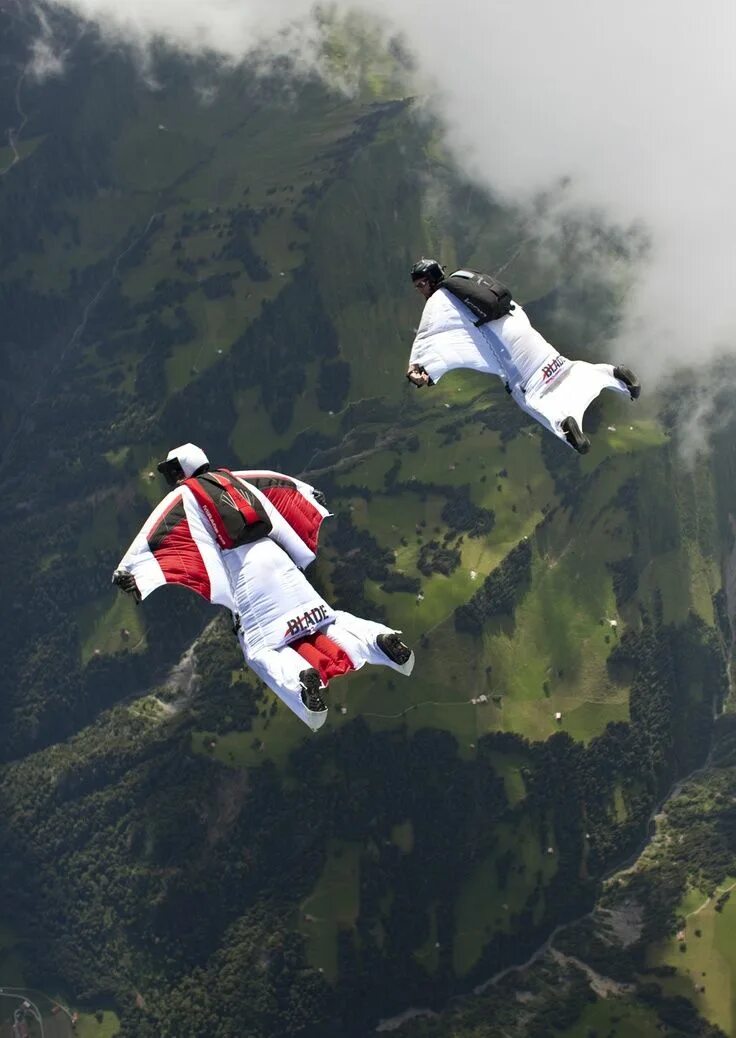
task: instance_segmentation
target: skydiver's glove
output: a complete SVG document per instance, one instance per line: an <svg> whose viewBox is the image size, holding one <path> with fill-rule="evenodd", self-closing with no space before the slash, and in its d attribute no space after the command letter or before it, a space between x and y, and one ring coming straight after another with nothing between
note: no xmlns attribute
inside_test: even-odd
<svg viewBox="0 0 736 1038"><path fill-rule="evenodd" d="M314 499L317 503L323 507L327 507L326 497L324 493L320 490L312 489L312 495Z"/></svg>
<svg viewBox="0 0 736 1038"><path fill-rule="evenodd" d="M142 597L133 575L127 571L123 570L116 570L113 576L113 583L126 593L133 595L136 604L140 603Z"/></svg>
<svg viewBox="0 0 736 1038"><path fill-rule="evenodd" d="M412 365L406 373L406 378L417 388L421 388L426 385L431 386L435 384L424 368L418 365Z"/></svg>

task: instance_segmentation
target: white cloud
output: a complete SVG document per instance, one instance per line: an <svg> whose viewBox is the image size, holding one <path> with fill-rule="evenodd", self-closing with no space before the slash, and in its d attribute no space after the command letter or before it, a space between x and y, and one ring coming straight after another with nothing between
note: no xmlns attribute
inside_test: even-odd
<svg viewBox="0 0 736 1038"><path fill-rule="evenodd" d="M25 70L29 76L40 83L50 77L63 74L65 66L66 51L56 43L52 29L42 9L35 5L34 12L39 28L39 35L33 40L30 57Z"/></svg>
<svg viewBox="0 0 736 1038"><path fill-rule="evenodd" d="M192 54L215 52L235 62L273 36L288 29L293 22L305 18L314 6L311 0L270 0L266 3L254 3L248 0L125 0L51 0L56 6L68 8L84 18L97 23L108 38L128 41L142 48L157 39L163 39L170 45Z"/></svg>
<svg viewBox="0 0 736 1038"><path fill-rule="evenodd" d="M36 81L43 81L51 76L60 75L64 72L64 59L62 54L55 52L51 46L40 39L33 42L31 57L28 66L28 72Z"/></svg>

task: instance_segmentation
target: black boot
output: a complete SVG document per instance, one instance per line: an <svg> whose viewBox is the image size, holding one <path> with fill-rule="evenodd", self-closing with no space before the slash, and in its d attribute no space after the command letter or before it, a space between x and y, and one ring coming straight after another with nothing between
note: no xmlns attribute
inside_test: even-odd
<svg viewBox="0 0 736 1038"><path fill-rule="evenodd" d="M590 441L582 432L576 420L572 417L567 417L561 424L561 428L565 434L565 438L568 444L574 448L581 455L587 453L590 447Z"/></svg>
<svg viewBox="0 0 736 1038"><path fill-rule="evenodd" d="M378 634L376 641L378 646L381 650L391 661L400 666L406 664L411 656L411 651L401 639L398 632L394 632L386 634Z"/></svg>
<svg viewBox="0 0 736 1038"><path fill-rule="evenodd" d="M632 400L638 399L641 391L641 387L638 379L634 373L628 368L624 366L616 366L613 372L614 377L625 385L628 389Z"/></svg>
<svg viewBox="0 0 736 1038"><path fill-rule="evenodd" d="M321 712L327 709L326 704L320 693L321 680L318 671L312 667L301 672L299 676L301 684L301 698L303 703L307 709L313 712Z"/></svg>

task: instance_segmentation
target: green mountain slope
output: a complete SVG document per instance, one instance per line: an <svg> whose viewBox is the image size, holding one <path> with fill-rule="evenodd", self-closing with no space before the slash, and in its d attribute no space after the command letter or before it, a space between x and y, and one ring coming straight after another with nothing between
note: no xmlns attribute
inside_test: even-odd
<svg viewBox="0 0 736 1038"><path fill-rule="evenodd" d="M605 399L590 419L595 449L583 460L526 422L499 386L465 372L420 395L402 377L419 306L406 277L412 258L429 249L481 266L501 266L545 335L572 355L598 356L615 323L621 285L604 278L589 249L637 261L639 240L610 228L569 227L560 241L536 243L525 217L468 186L443 150L438 130L417 117L397 68L381 57L350 96L275 71L265 80L244 68L223 73L203 102L206 68L162 57L154 91L126 63L83 38L62 82L28 88L24 156L0 182L0 219L14 231L0 245L0 290L6 305L2 530L11 552L1 618L3 656L0 864L13 897L2 909L10 974L83 1005L117 1011L122 1036L357 1034L414 1004L435 1006L532 954L557 926L591 909L604 873L637 846L658 797L706 758L713 718L725 699L730 636L723 605L721 561L729 544L731 450L722 440L711 467L684 472L667 418L655 406ZM366 670L334 685L328 726L314 738L246 673L225 619L175 591L136 609L109 588L110 571L162 490L149 473L171 444L198 441L218 463L273 466L305 474L326 492L333 513L312 578L336 604L401 627L418 651L411 682ZM555 962L588 1029L600 1013L573 965ZM654 1034L658 1008L633 1000L627 1010L643 1035ZM338 62L341 35L327 29Z"/></svg>
<svg viewBox="0 0 736 1038"><path fill-rule="evenodd" d="M534 964L459 1004L452 1012L435 1019L417 1019L407 1023L402 1033L415 1038L451 1033L464 1038L489 1033L575 1038L601 1032L615 1038L661 1034L715 1037L733 1033L733 944L730 930L731 896L734 884L733 832L734 738L732 717L721 718L707 765L678 786L656 817L656 835L634 864L608 879L594 911L578 923L560 929L547 949Z"/></svg>

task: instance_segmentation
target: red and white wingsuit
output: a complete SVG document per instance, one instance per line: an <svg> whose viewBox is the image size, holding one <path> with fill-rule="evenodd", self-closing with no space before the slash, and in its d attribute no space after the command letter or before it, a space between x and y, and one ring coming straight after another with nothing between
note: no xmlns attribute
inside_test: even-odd
<svg viewBox="0 0 736 1038"><path fill-rule="evenodd" d="M507 385L515 402L538 422L558 437L566 440L560 424L569 416L573 416L582 430L584 412L602 390L609 389L629 395L628 387L614 376L614 368L611 364L593 363L565 358L533 327L522 307L517 302L509 315L476 327L473 314L461 301L441 286L427 300L411 351L410 364L423 367L435 384L450 370L467 368L501 377Z"/></svg>
<svg viewBox="0 0 736 1038"><path fill-rule="evenodd" d="M148 519L119 564L119 569L131 572L143 599L163 584L183 584L211 602L229 608L239 623L238 636L245 660L266 685L314 731L324 724L327 711L310 712L301 700L300 672L314 666L323 683L370 663L385 665L408 675L413 670L414 654L402 667L392 661L377 647L376 636L392 631L384 625L330 607L300 571L316 558L319 528L329 511L314 499L312 487L300 480L274 472L214 470L186 479L164 498Z"/></svg>

